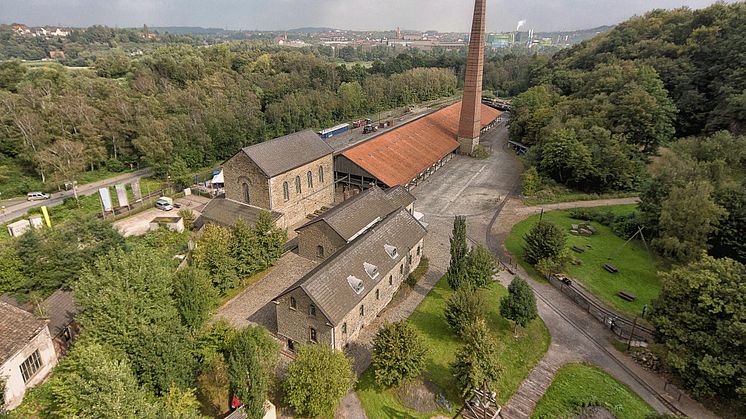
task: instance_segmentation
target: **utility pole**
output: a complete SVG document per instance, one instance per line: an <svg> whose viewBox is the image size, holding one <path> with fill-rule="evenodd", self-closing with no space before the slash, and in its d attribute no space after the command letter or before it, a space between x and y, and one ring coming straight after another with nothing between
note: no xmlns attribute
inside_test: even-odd
<svg viewBox="0 0 746 419"><path fill-rule="evenodd" d="M638 318L636 315L635 317L628 341L627 348L628 352L630 350L631 346L632 337L633 337L635 329L636 329L636 325Z"/></svg>

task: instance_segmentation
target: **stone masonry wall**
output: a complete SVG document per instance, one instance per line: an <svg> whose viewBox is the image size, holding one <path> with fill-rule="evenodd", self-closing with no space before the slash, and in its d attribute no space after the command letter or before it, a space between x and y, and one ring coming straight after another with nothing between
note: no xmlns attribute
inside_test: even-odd
<svg viewBox="0 0 746 419"><path fill-rule="evenodd" d="M270 179L269 184L271 199L271 210L282 212L285 226L290 227L305 219L307 215L315 212L323 207L331 208L334 202L334 177L332 156L328 155L320 159L277 176ZM283 182L288 182L289 199L285 200L283 194ZM296 176L300 176L301 194L296 193L295 180ZM319 166L324 167L324 183L319 181ZM313 180L313 187L309 187L307 181L307 174L310 170Z"/></svg>
<svg viewBox="0 0 746 419"><path fill-rule="evenodd" d="M398 262L392 270L382 275L378 284L374 289L370 290L363 300L353 309L345 317L335 328L335 349L342 350L350 342L355 340L362 328L371 323L388 304L407 277L418 265L424 252L424 251L424 239L406 253L401 248ZM364 316L360 316L359 309L361 303L364 307ZM403 265L403 274L399 269ZM420 251L418 256L417 251L419 246ZM380 291L377 297L376 290ZM392 285L388 279L391 278ZM411 262L408 260L411 255Z"/></svg>
<svg viewBox="0 0 746 419"><path fill-rule="evenodd" d="M284 340L283 345L287 346L287 339L292 339L296 344L301 343L305 344L310 342L310 327L316 328L317 334L317 342L332 345L332 328L319 308L317 307L315 316L309 315L309 306L313 303L310 298L302 289L297 288L276 301L279 303L275 306L277 318L277 334ZM290 300L293 296L296 300L296 309L291 308Z"/></svg>
<svg viewBox="0 0 746 419"><path fill-rule="evenodd" d="M329 257L341 247L345 245L346 241L327 224L323 221L319 221L306 227L298 232L298 253L307 259L321 261ZM318 246L324 247L324 253L323 257L318 257Z"/></svg>
<svg viewBox="0 0 746 419"><path fill-rule="evenodd" d="M223 164L225 187L226 198L236 201L246 203L244 198L243 187L244 182L249 185L250 204L254 206L270 210L269 186L268 179L258 166L243 152L239 152L234 156Z"/></svg>

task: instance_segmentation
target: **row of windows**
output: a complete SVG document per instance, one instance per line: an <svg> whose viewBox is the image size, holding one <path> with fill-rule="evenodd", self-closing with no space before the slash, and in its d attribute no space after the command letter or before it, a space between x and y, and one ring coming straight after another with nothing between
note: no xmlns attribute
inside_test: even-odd
<svg viewBox="0 0 746 419"><path fill-rule="evenodd" d="M283 199L287 202L290 198L289 185L287 181L283 183ZM300 176L295 176L295 190L296 194L302 194L301 178ZM312 190L313 187L313 175L311 171L307 171L307 187ZM318 171L318 178L320 183L324 183L324 171L323 166L319 166Z"/></svg>

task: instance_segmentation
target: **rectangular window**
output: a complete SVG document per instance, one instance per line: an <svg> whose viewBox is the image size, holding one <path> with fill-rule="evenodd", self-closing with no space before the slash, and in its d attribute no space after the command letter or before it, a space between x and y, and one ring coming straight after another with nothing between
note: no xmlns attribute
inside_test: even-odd
<svg viewBox="0 0 746 419"><path fill-rule="evenodd" d="M22 377L25 383L29 381L33 376L42 366L41 359L38 350L35 350L20 366Z"/></svg>
<svg viewBox="0 0 746 419"><path fill-rule="evenodd" d="M393 284L393 275L390 275L389 280L389 285L392 286Z"/></svg>
<svg viewBox="0 0 746 419"><path fill-rule="evenodd" d="M347 322L343 323L342 328L342 333L345 334L347 333L347 323L345 323Z"/></svg>
<svg viewBox="0 0 746 419"><path fill-rule="evenodd" d="M361 305L359 308L359 312L360 316L364 316L365 312L364 307L364 305Z"/></svg>
<svg viewBox="0 0 746 419"><path fill-rule="evenodd" d="M317 343L317 333L316 329L312 328L310 328L309 333L310 342Z"/></svg>
<svg viewBox="0 0 746 419"><path fill-rule="evenodd" d="M380 299L380 290L378 289L376 289L376 294L375 292L376 300L378 300Z"/></svg>
<svg viewBox="0 0 746 419"><path fill-rule="evenodd" d="M290 307L291 309L295 309L297 308L297 304L296 300L292 295L290 298Z"/></svg>
<svg viewBox="0 0 746 419"><path fill-rule="evenodd" d="M407 260L408 264L411 264L412 262L412 258L413 260L411 253L409 256L408 254L408 258Z"/></svg>
<svg viewBox="0 0 746 419"><path fill-rule="evenodd" d="M400 265L400 275L403 275L404 271L404 264Z"/></svg>
<svg viewBox="0 0 746 419"><path fill-rule="evenodd" d="M421 248L419 245L417 248L417 253L416 251L417 256L420 256L421 254Z"/></svg>
<svg viewBox="0 0 746 419"><path fill-rule="evenodd" d="M309 315L314 316L316 316L316 306L312 304L309 307Z"/></svg>

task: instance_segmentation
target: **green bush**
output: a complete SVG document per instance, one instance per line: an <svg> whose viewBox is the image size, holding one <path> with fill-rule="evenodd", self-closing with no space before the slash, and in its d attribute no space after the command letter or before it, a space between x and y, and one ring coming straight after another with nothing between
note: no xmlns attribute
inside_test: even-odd
<svg viewBox="0 0 746 419"><path fill-rule="evenodd" d="M125 164L123 163L119 160L114 158L110 158L105 162L106 169L112 172L123 172L126 168Z"/></svg>
<svg viewBox="0 0 746 419"><path fill-rule="evenodd" d="M524 257L526 261L532 264L537 264L540 260L548 258L556 258L564 249L567 238L565 233L559 226L547 221L540 221L534 225L524 237L525 243L525 250Z"/></svg>

